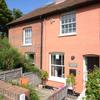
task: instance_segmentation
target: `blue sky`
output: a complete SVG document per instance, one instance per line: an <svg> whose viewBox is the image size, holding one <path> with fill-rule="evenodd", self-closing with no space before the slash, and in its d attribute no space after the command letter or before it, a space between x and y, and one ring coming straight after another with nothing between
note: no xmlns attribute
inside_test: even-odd
<svg viewBox="0 0 100 100"><path fill-rule="evenodd" d="M54 1L52 0L5 0L8 6L8 8L12 10L13 8L17 8L21 10L24 14L29 12L44 5L48 4Z"/></svg>

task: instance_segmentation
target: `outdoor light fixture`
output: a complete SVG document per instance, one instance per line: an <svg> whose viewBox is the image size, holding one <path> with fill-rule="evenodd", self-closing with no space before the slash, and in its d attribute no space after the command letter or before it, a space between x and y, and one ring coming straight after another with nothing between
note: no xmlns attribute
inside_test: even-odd
<svg viewBox="0 0 100 100"><path fill-rule="evenodd" d="M71 60L74 60L75 58L75 56L71 56Z"/></svg>

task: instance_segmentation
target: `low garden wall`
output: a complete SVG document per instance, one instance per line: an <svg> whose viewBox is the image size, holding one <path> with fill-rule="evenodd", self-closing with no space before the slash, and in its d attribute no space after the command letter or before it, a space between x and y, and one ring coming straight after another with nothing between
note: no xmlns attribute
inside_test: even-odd
<svg viewBox="0 0 100 100"><path fill-rule="evenodd" d="M29 72L27 73L23 73L23 76L27 77L29 80L29 84L31 85L32 83L33 86L37 86L41 83L41 79L40 78L36 73Z"/></svg>
<svg viewBox="0 0 100 100"><path fill-rule="evenodd" d="M25 100L25 96L29 97L29 90L28 89L24 89L24 88L13 85L10 84L0 80L0 95L3 96L3 100Z"/></svg>
<svg viewBox="0 0 100 100"><path fill-rule="evenodd" d="M68 96L67 95L68 86L67 86L63 87L63 88L59 90L47 99L48 100L66 100L64 99Z"/></svg>

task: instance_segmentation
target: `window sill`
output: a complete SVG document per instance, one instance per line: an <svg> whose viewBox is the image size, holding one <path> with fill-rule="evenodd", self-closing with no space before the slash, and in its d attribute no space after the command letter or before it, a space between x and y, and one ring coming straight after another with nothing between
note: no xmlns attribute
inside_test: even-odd
<svg viewBox="0 0 100 100"><path fill-rule="evenodd" d="M66 33L64 34L60 33L60 35L57 35L61 37L68 36L74 36L78 34L75 32L73 33Z"/></svg>
<svg viewBox="0 0 100 100"><path fill-rule="evenodd" d="M32 44L23 44L23 46L32 46Z"/></svg>
<svg viewBox="0 0 100 100"><path fill-rule="evenodd" d="M66 84L66 79L64 78L57 77L51 76L48 80L59 82Z"/></svg>

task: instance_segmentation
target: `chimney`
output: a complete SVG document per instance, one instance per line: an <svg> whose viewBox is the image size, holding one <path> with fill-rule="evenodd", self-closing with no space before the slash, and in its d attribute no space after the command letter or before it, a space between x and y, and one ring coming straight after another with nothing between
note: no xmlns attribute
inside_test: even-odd
<svg viewBox="0 0 100 100"><path fill-rule="evenodd" d="M67 0L54 0L55 4L58 4L63 2Z"/></svg>

